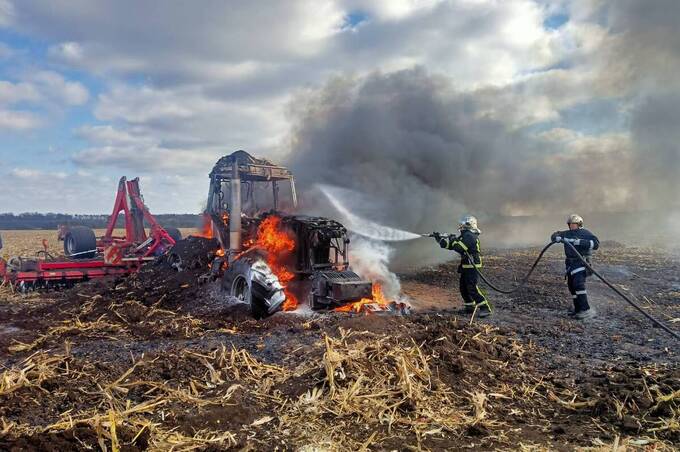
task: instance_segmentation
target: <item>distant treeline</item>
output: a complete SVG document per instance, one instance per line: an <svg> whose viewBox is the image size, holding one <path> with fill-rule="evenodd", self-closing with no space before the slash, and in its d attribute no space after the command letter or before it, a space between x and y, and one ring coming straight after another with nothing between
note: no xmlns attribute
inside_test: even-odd
<svg viewBox="0 0 680 452"><path fill-rule="evenodd" d="M81 225L96 229L106 228L109 215L74 215L51 213L23 213L19 214L7 213L0 213L0 230L56 229L60 225L66 224L73 225ZM200 227L201 221L201 216L194 214L162 214L158 215L154 215L157 220L162 226L169 227L187 228ZM120 215L117 223L117 227L124 227L124 215Z"/></svg>

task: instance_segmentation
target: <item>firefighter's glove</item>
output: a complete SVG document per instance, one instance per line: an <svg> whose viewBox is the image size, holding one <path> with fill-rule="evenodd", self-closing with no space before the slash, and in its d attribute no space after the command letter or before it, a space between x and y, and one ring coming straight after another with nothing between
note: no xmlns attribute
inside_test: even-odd
<svg viewBox="0 0 680 452"><path fill-rule="evenodd" d="M554 242L557 243L561 242L563 240L561 236L557 235L558 236L554 236L553 239Z"/></svg>

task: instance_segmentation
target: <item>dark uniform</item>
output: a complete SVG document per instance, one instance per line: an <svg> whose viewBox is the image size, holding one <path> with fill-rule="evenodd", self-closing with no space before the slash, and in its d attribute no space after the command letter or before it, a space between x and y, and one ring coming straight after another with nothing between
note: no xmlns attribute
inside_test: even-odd
<svg viewBox="0 0 680 452"><path fill-rule="evenodd" d="M441 237L439 243L442 248L458 252L461 256L461 262L458 268L460 275L459 287L466 311L473 312L476 306L480 315L487 315L491 312L490 305L485 296L478 287L478 274L475 268L482 268L482 260L480 247L479 234L467 229L462 229L460 237L450 236ZM472 261L467 257L466 252L470 255Z"/></svg>
<svg viewBox="0 0 680 452"><path fill-rule="evenodd" d="M574 314L587 311L590 309L587 296L586 283L586 278L591 275L582 262L574 252L570 246L564 244L566 272L568 287L573 299L574 307ZM558 231L551 235L551 241L562 241L569 240L576 250L590 263L590 258L593 251L599 249L599 241L597 237L588 230L583 228L574 230ZM558 236L561 240L557 240Z"/></svg>

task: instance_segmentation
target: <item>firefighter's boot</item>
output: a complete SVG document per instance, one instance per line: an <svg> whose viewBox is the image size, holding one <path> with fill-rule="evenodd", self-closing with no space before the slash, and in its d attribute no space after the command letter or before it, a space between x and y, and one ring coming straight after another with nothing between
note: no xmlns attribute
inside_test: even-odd
<svg viewBox="0 0 680 452"><path fill-rule="evenodd" d="M586 320L594 318L596 314L594 310L595 309L590 308L589 309L577 312L574 316L575 319L580 320Z"/></svg>
<svg viewBox="0 0 680 452"><path fill-rule="evenodd" d="M476 316L480 318L488 317L492 312L489 304L487 300L477 304L475 310L476 308Z"/></svg>
<svg viewBox="0 0 680 452"><path fill-rule="evenodd" d="M460 309L460 313L463 314L471 314L474 312L475 308L475 303L473 302L464 302L462 308Z"/></svg>

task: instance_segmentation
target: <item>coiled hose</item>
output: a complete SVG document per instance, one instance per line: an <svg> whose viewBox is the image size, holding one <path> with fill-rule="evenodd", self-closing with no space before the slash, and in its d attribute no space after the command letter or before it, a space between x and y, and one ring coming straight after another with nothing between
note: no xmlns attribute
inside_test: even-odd
<svg viewBox="0 0 680 452"><path fill-rule="evenodd" d="M602 281L606 285L633 307L656 325L668 333L676 339L680 340L680 335L669 328L663 323L646 312L642 308L623 293L593 268L590 264L578 251L570 242L563 242L572 249L584 266ZM500 288L487 279L478 267L474 267L481 279L492 289L497 292L505 294L510 294L515 292L525 286L535 269L547 250L553 245L560 242L550 242L543 248L534 262L529 271L516 287L509 289L504 289ZM465 254L471 262L475 262L466 250Z"/></svg>

